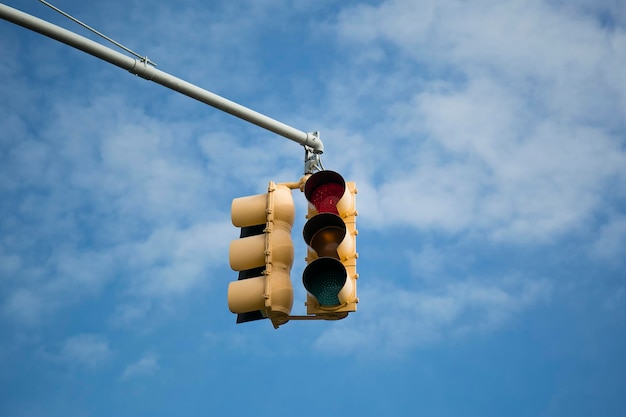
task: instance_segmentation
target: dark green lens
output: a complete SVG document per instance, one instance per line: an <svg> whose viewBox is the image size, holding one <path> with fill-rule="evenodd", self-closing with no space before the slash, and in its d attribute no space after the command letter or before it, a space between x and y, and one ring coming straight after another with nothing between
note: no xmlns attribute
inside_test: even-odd
<svg viewBox="0 0 626 417"><path fill-rule="evenodd" d="M325 257L316 260L306 267L303 276L303 283L307 291L316 298L320 306L336 306L340 304L338 296L346 281L346 271L341 262L333 258Z"/></svg>
<svg viewBox="0 0 626 417"><path fill-rule="evenodd" d="M331 306L339 304L338 294L345 283L345 277L335 271L329 271L327 272L321 273L315 278L311 284L310 292L316 297L321 306Z"/></svg>

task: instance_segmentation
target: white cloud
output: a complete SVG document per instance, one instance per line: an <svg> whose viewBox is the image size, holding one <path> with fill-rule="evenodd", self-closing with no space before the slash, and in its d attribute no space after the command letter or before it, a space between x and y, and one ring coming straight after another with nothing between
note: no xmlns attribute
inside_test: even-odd
<svg viewBox="0 0 626 417"><path fill-rule="evenodd" d="M354 354L367 356L374 354L391 357L405 355L409 350L448 340L468 337L477 333L494 332L549 295L551 285L546 281L507 277L491 282L475 279L462 282L453 282L437 288L418 291L403 289L393 285L381 285L377 282L372 282L359 288L359 296L363 301L359 306L359 311L341 322L334 323L330 330L324 331L315 344L316 348L328 354Z"/></svg>
<svg viewBox="0 0 626 417"><path fill-rule="evenodd" d="M132 284L131 290L133 294L151 297L159 297L183 294L197 287L203 282L207 282L207 272L211 267L228 258L228 253L227 249L231 239L236 238L235 228L227 221L219 223L196 224L189 228L183 229L162 228L155 231L144 241L132 243L122 251L133 255L126 261L130 264L131 270L135 271L136 277L131 280Z"/></svg>
<svg viewBox="0 0 626 417"><path fill-rule="evenodd" d="M382 38L395 42L402 43L406 41L415 41L423 38L433 22L435 7L433 0L408 1L404 0L393 0L382 2L376 5L360 4L350 8L344 8L338 17L338 26L341 34L346 37L361 42L370 42Z"/></svg>
<svg viewBox="0 0 626 417"><path fill-rule="evenodd" d="M143 298L145 299L131 299L125 303L121 303L117 305L110 321L114 326L132 328L135 332L146 331L146 325L142 322L146 317L154 306L150 300ZM143 323L139 326L133 326L138 323Z"/></svg>
<svg viewBox="0 0 626 417"><path fill-rule="evenodd" d="M147 353L138 360L138 361L128 365L124 370L121 376L121 380L126 380L139 377L149 376L157 372L160 367L159 364L159 356L153 353Z"/></svg>
<svg viewBox="0 0 626 417"><path fill-rule="evenodd" d="M621 70L626 64L626 33L623 27L602 27L594 16L580 12L581 4L571 7L541 2L456 1L441 3L394 0L371 5L361 4L342 10L334 24L348 54L353 48L361 65L346 68L353 81L342 87L346 75L337 78L331 92L339 110L347 102L360 109L365 101L379 103L377 109L385 109L364 139L354 135L343 145L344 155L353 155L352 169L360 178L360 215L367 226L406 225L455 233L477 231L501 242L549 242L573 231L587 230L594 215L616 212L614 194L608 187L626 180L626 158L620 133L626 119L626 74ZM369 62L361 57L382 48L385 61ZM381 64L388 72L384 80L375 78ZM359 85L371 85L376 87L360 89ZM339 119L350 121L350 114ZM396 59L404 65L393 65Z"/></svg>
<svg viewBox="0 0 626 417"><path fill-rule="evenodd" d="M415 172L414 177L424 179L432 188L424 186L409 194L441 207L446 204L447 209L455 212L441 216L449 222L460 222L459 227L486 229L495 237L511 240L545 239L576 228L578 224L585 222L594 211L602 209L604 197L602 190L607 181L615 177L626 177L626 155L622 152L618 139L599 129L580 125L562 125L553 120L535 121L529 126L521 126L528 119L521 103L511 105L512 97L494 99L494 94L485 92L485 80L480 87L471 83L468 90L455 95L430 97L427 93L420 104L423 126L430 131L431 138L443 146L442 154L461 162L443 163ZM434 194L435 190L456 197L457 201L443 201ZM488 90L495 89L491 82L487 82ZM447 179L449 184L441 183Z"/></svg>
<svg viewBox="0 0 626 417"><path fill-rule="evenodd" d="M14 291L8 296L1 309L3 316L11 322L17 323L21 325L37 325L40 321L43 307L41 301L38 296L28 289L20 288Z"/></svg>
<svg viewBox="0 0 626 417"><path fill-rule="evenodd" d="M0 300L3 317L15 322L38 324L43 312L50 313L85 300L85 296L97 296L116 277L127 275L131 278L121 281L121 293L137 298L134 302L148 304L152 298L186 294L211 283L209 269L222 265L227 256L227 245L237 232L229 223L227 189L216 190L207 178L207 170L192 134L196 123L168 123L151 118L127 103L120 94L108 93L92 103L81 103L70 99L45 110L43 118L54 116L47 129L36 139L25 139L10 147L6 165L2 163L0 189L3 194L0 253L7 261L0 270L7 289ZM222 182L229 175L226 170L211 178Z"/></svg>
<svg viewBox="0 0 626 417"><path fill-rule="evenodd" d="M94 369L99 367L106 363L112 355L107 338L101 335L95 334L80 334L69 338L63 344L58 355L58 359L71 365L90 369Z"/></svg>
<svg viewBox="0 0 626 417"><path fill-rule="evenodd" d="M444 268L449 257L445 252L431 244L426 244L416 253L412 253L408 250L406 255L407 255L411 270L413 275L425 281L430 281L441 280Z"/></svg>
<svg viewBox="0 0 626 417"><path fill-rule="evenodd" d="M626 251L626 217L617 215L610 222L602 226L595 242L593 242L592 253L594 255L600 259L616 262L623 262Z"/></svg>

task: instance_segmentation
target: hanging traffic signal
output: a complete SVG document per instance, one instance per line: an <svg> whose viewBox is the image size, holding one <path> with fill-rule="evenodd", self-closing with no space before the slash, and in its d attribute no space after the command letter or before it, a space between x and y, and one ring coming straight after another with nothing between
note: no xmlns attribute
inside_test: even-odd
<svg viewBox="0 0 626 417"><path fill-rule="evenodd" d="M293 290L290 277L290 271L293 264L294 252L291 231L295 216L294 204L290 188L270 182L267 193L233 199L231 215L233 225L241 228L240 239L231 242L229 253L230 267L239 273L238 280L230 283L228 289L228 303L230 311L237 314L237 323L269 318L276 329L288 321L293 302Z"/></svg>
<svg viewBox="0 0 626 417"><path fill-rule="evenodd" d="M308 247L307 254L307 266L303 273L303 284L307 292L307 314L331 317L343 318L350 312L356 311L357 298L356 293L356 281L358 277L356 270L356 234L356 185L352 182L346 182L341 175L333 171L324 170L315 173L308 178L304 187L305 196L309 203L307 221L303 230L303 237Z"/></svg>

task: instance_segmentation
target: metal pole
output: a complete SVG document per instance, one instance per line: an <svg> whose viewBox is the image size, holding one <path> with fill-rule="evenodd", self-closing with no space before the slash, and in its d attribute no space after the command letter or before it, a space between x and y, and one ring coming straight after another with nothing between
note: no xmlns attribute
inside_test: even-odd
<svg viewBox="0 0 626 417"><path fill-rule="evenodd" d="M145 59L140 60L135 59L53 24L0 3L0 18L36 32L66 44L124 69L145 79L164 86L275 133L298 143L313 150L315 154L321 154L324 150L323 144L317 132L309 133L304 132L215 94L155 68L148 64Z"/></svg>

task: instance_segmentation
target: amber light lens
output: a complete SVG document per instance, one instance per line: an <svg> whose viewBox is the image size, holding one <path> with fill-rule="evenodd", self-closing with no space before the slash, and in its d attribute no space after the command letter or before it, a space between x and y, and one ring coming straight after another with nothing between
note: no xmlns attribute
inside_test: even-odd
<svg viewBox="0 0 626 417"><path fill-rule="evenodd" d="M341 218L335 214L327 213L323 213L315 216L306 223L303 232L303 237L308 246L315 251L318 257L331 257L340 259L337 249L340 244L344 239L346 234L346 228L345 224Z"/></svg>

